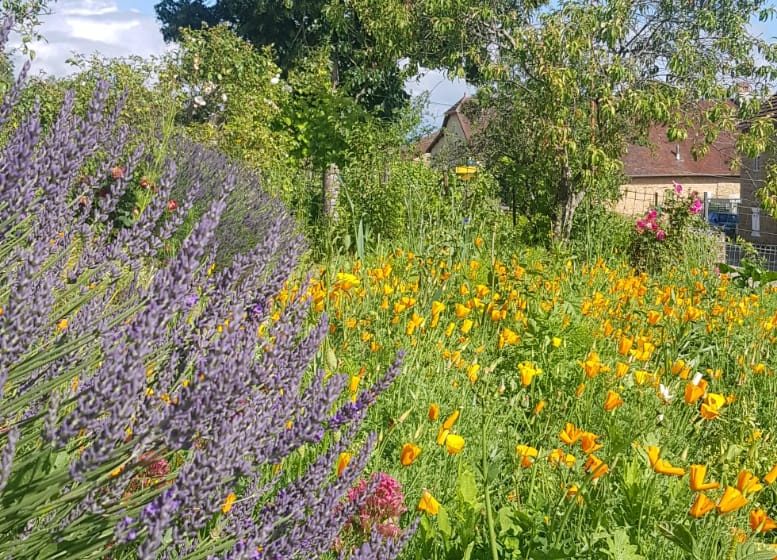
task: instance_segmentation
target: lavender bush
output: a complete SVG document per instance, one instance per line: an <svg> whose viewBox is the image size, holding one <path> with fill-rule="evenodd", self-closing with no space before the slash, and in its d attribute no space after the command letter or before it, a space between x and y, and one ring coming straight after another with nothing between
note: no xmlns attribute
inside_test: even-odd
<svg viewBox="0 0 777 560"><path fill-rule="evenodd" d="M152 199L129 227L116 230L109 219L145 157L143 149L128 149L128 131L116 124L119 107L107 107L108 86L100 83L85 116L75 114L72 95L67 97L53 126L43 133L37 109L9 133L0 151L0 558L315 558L332 553L341 531L370 497L369 488L356 499L344 499L363 469L373 442L355 442L364 411L399 372L399 359L380 381L353 403L341 395L346 380L311 367L326 331L325 321L310 328L305 284L289 287L304 244L285 209L270 198L257 193L250 212L259 243L231 259L229 266L214 267L215 235L228 198L245 176L216 155L206 157L220 166L217 173L206 173L203 150L181 150L166 163ZM213 201L169 260L157 258L186 218L191 203L172 201L170 192L184 175L191 191L212 193ZM339 551L341 558L394 558L411 530L390 538L376 532L356 547ZM23 75L0 105L0 127L4 124L22 88ZM362 449L338 477L333 466L341 451ZM284 288L295 294L281 305L275 296ZM10 28L6 22L0 37L4 41Z"/></svg>

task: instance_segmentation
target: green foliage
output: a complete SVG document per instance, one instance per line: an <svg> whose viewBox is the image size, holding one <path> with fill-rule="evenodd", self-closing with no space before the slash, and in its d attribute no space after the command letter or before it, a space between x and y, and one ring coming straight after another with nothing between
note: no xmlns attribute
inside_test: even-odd
<svg viewBox="0 0 777 560"><path fill-rule="evenodd" d="M572 249L574 253L582 257L588 262L593 262L599 258L611 261L621 259L628 254L633 235L634 227L634 221L619 214L600 204L594 204L587 198L575 215L572 233Z"/></svg>
<svg viewBox="0 0 777 560"><path fill-rule="evenodd" d="M238 35L260 48L272 46L274 50L274 60L285 74L300 64L312 51L327 51L330 65L329 82L342 87L344 91L364 108L386 117L407 102L407 95L403 89L405 75L397 66L398 58L386 55L380 40L370 32L369 26L354 10L349 3L336 0L272 0L255 3L236 0L220 0L208 6L200 0L163 0L156 5L157 13L163 25L162 30L166 39L178 41L186 37L186 28L198 29L205 25L228 23L233 25Z"/></svg>
<svg viewBox="0 0 777 560"><path fill-rule="evenodd" d="M285 159L290 148L290 139L277 131L277 124L289 99L289 93L279 78L280 70L273 61L269 48L258 50L240 38L226 24L198 31L183 31L177 56L166 73L173 82L175 91L184 96L181 113L178 120L190 137L207 145L214 146L227 155L237 158L255 168Z"/></svg>
<svg viewBox="0 0 777 560"><path fill-rule="evenodd" d="M34 51L31 51L29 47L30 43L42 39L38 29L41 23L41 17L51 13L49 5L54 3L47 0L0 0L0 13L6 15L13 17L14 25L13 29L18 33L21 41L21 47L24 52L34 56Z"/></svg>

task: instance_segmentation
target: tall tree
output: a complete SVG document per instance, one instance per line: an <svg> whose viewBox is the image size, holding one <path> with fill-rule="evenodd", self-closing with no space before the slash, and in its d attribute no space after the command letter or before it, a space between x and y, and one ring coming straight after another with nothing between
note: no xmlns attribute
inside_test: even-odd
<svg viewBox="0 0 777 560"><path fill-rule="evenodd" d="M408 100L403 86L405 77L392 53L387 56L362 20L362 15L353 9L348 1L328 0L218 0L212 5L207 5L201 0L162 0L155 8L162 25L163 34L166 40L178 40L184 28L196 29L222 22L231 23L239 35L259 47L272 46L278 64L286 74L313 50L324 48L331 55L332 81L354 98L363 106L386 117Z"/></svg>
<svg viewBox="0 0 777 560"><path fill-rule="evenodd" d="M586 195L600 201L617 197L622 157L629 142L644 140L652 123L667 125L669 140L685 138L691 128L702 132L695 145L695 155L703 156L720 131L734 132L741 119L751 117L775 76L776 48L751 33L749 25L752 17L770 18L773 11L762 0L734 0L670 2L659 0L563 0L556 8L543 10L531 24L495 18L490 24L494 41L483 84L482 102L491 108L489 125L482 144L484 156L508 175L524 178L523 188L531 200L544 202L553 221L553 231L560 239L569 237L575 210ZM753 150L753 136L741 135L739 148ZM742 83L748 83L749 98L742 97Z"/></svg>

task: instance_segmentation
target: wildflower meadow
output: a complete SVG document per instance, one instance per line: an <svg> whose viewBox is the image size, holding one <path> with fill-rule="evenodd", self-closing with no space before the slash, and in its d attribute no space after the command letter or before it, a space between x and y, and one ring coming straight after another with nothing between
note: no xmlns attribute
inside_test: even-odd
<svg viewBox="0 0 777 560"><path fill-rule="evenodd" d="M162 34L177 46L159 60L79 58L71 77L34 77L28 58L47 2L38 3L4 2L0 47L11 45L0 64L0 559L19 560L309 560L777 560L777 279L750 244L740 264L726 264L727 240L704 220L710 205L697 177L667 179L630 214L617 213L629 145L642 147L656 125L676 149L695 131L694 159L704 158L719 135L731 137L732 167L773 152L774 112L765 94L777 73L777 50L749 34L749 22L774 16L762 1L676 7L672 2L583 2L405 1L212 3L162 0L156 7ZM423 68L440 68L479 88L444 113L443 129L425 135L422 99L409 99L404 83ZM766 222L777 170L769 161L758 191Z"/></svg>

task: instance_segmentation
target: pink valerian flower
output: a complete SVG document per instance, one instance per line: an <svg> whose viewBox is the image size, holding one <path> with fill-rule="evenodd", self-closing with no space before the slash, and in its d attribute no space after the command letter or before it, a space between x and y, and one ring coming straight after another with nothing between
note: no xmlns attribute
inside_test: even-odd
<svg viewBox="0 0 777 560"><path fill-rule="evenodd" d="M683 186L682 184L675 181L673 181L673 185L674 191L677 195L681 194L683 190Z"/></svg>
<svg viewBox="0 0 777 560"><path fill-rule="evenodd" d="M357 516L354 520L364 534L369 534L373 526L382 535L387 538L397 538L400 534L400 528L398 524L398 519L407 509L404 504L404 498L399 482L386 473L380 472L372 474L370 486L374 489L371 495L367 497ZM352 502L361 499L368 490L368 483L364 480L360 480L357 485L348 491L348 500Z"/></svg>
<svg viewBox="0 0 777 560"><path fill-rule="evenodd" d="M656 232L656 239L659 241L664 241L666 237L666 232L662 229L659 228Z"/></svg>
<svg viewBox="0 0 777 560"><path fill-rule="evenodd" d="M647 227L647 223L642 219L638 219L636 222L636 228L638 233L641 234L644 232Z"/></svg>
<svg viewBox="0 0 777 560"><path fill-rule="evenodd" d="M697 197L695 197L689 208L689 211L693 214L698 214L702 211L703 205L702 201Z"/></svg>
<svg viewBox="0 0 777 560"><path fill-rule="evenodd" d="M649 221L655 221L658 215L658 213L656 209L650 209L647 213L645 218Z"/></svg>

